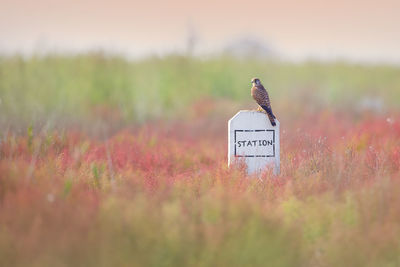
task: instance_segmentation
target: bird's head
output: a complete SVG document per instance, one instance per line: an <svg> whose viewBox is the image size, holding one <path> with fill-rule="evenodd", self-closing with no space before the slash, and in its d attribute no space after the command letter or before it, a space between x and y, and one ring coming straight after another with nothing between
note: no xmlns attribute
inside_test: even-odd
<svg viewBox="0 0 400 267"><path fill-rule="evenodd" d="M260 85L261 83L259 79L257 78L253 78L251 81L251 82L253 86L256 85Z"/></svg>

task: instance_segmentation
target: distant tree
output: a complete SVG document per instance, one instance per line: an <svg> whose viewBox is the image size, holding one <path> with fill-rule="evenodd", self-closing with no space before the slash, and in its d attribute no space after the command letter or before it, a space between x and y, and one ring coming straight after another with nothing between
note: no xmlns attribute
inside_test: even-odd
<svg viewBox="0 0 400 267"><path fill-rule="evenodd" d="M244 37L237 39L230 43L224 48L223 53L232 56L243 59L248 58L260 58L264 59L269 58L276 58L277 54L269 45L259 39L252 37Z"/></svg>

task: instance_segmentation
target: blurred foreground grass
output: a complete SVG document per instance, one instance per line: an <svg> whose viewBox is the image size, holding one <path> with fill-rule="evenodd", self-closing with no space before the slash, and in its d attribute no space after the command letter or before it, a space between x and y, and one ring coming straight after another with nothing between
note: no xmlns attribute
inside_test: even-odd
<svg viewBox="0 0 400 267"><path fill-rule="evenodd" d="M49 121L57 126L67 126L71 124L92 126L95 122L106 121L114 127L156 119L174 119L178 118L191 119L201 117L222 116L226 118L241 108L251 109L256 107L249 94L251 76L259 76L269 90L274 109L278 115L295 116L328 108L353 112L365 108L370 108L374 111L382 111L399 108L400 90L400 68L392 66L366 66L342 63L319 63L311 62L299 64L279 62L269 62L249 60L244 61L226 57L217 57L210 59L201 59L178 56L170 56L163 58L151 58L135 61L128 61L120 57L96 53L83 55L69 56L56 55L36 56L25 59L19 56L7 57L0 57L0 124L3 128L12 127L26 127L31 124L38 124Z"/></svg>
<svg viewBox="0 0 400 267"><path fill-rule="evenodd" d="M281 175L273 177L268 170L258 177L249 177L239 165L228 169L226 162L226 141L223 134L218 134L215 138L205 137L210 129L203 127L198 133L201 138L194 139L181 131L191 129L192 124L180 125L171 131L158 127L144 127L138 132L123 131L104 141L74 132L57 133L51 132L28 136L9 135L0 141L0 266L141 266L297 266L400 266L400 121L398 116L389 121L379 116L367 118L355 125L350 117L333 114L315 114L309 126L301 131L295 130L309 122L305 119L282 126Z"/></svg>

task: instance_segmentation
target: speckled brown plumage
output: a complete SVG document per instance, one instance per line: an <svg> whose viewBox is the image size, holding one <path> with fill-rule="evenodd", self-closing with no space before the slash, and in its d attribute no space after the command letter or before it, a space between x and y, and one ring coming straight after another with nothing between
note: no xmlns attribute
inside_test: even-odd
<svg viewBox="0 0 400 267"><path fill-rule="evenodd" d="M253 78L251 82L252 82L253 86L251 89L251 94L255 101L259 104L262 109L264 109L267 114L272 125L274 126L276 125L275 120L276 117L274 115L271 108L270 101L268 93L261 83L259 79L257 78Z"/></svg>

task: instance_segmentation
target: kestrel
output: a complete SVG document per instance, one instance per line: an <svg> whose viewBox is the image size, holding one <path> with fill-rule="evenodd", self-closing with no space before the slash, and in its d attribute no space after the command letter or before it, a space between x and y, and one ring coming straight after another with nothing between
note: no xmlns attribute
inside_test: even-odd
<svg viewBox="0 0 400 267"><path fill-rule="evenodd" d="M270 101L268 93L258 78L253 78L251 81L252 85L253 85L251 89L251 94L254 99L259 105L261 108L265 110L272 125L273 126L277 125L276 124L275 119L276 118L272 111L270 103Z"/></svg>

